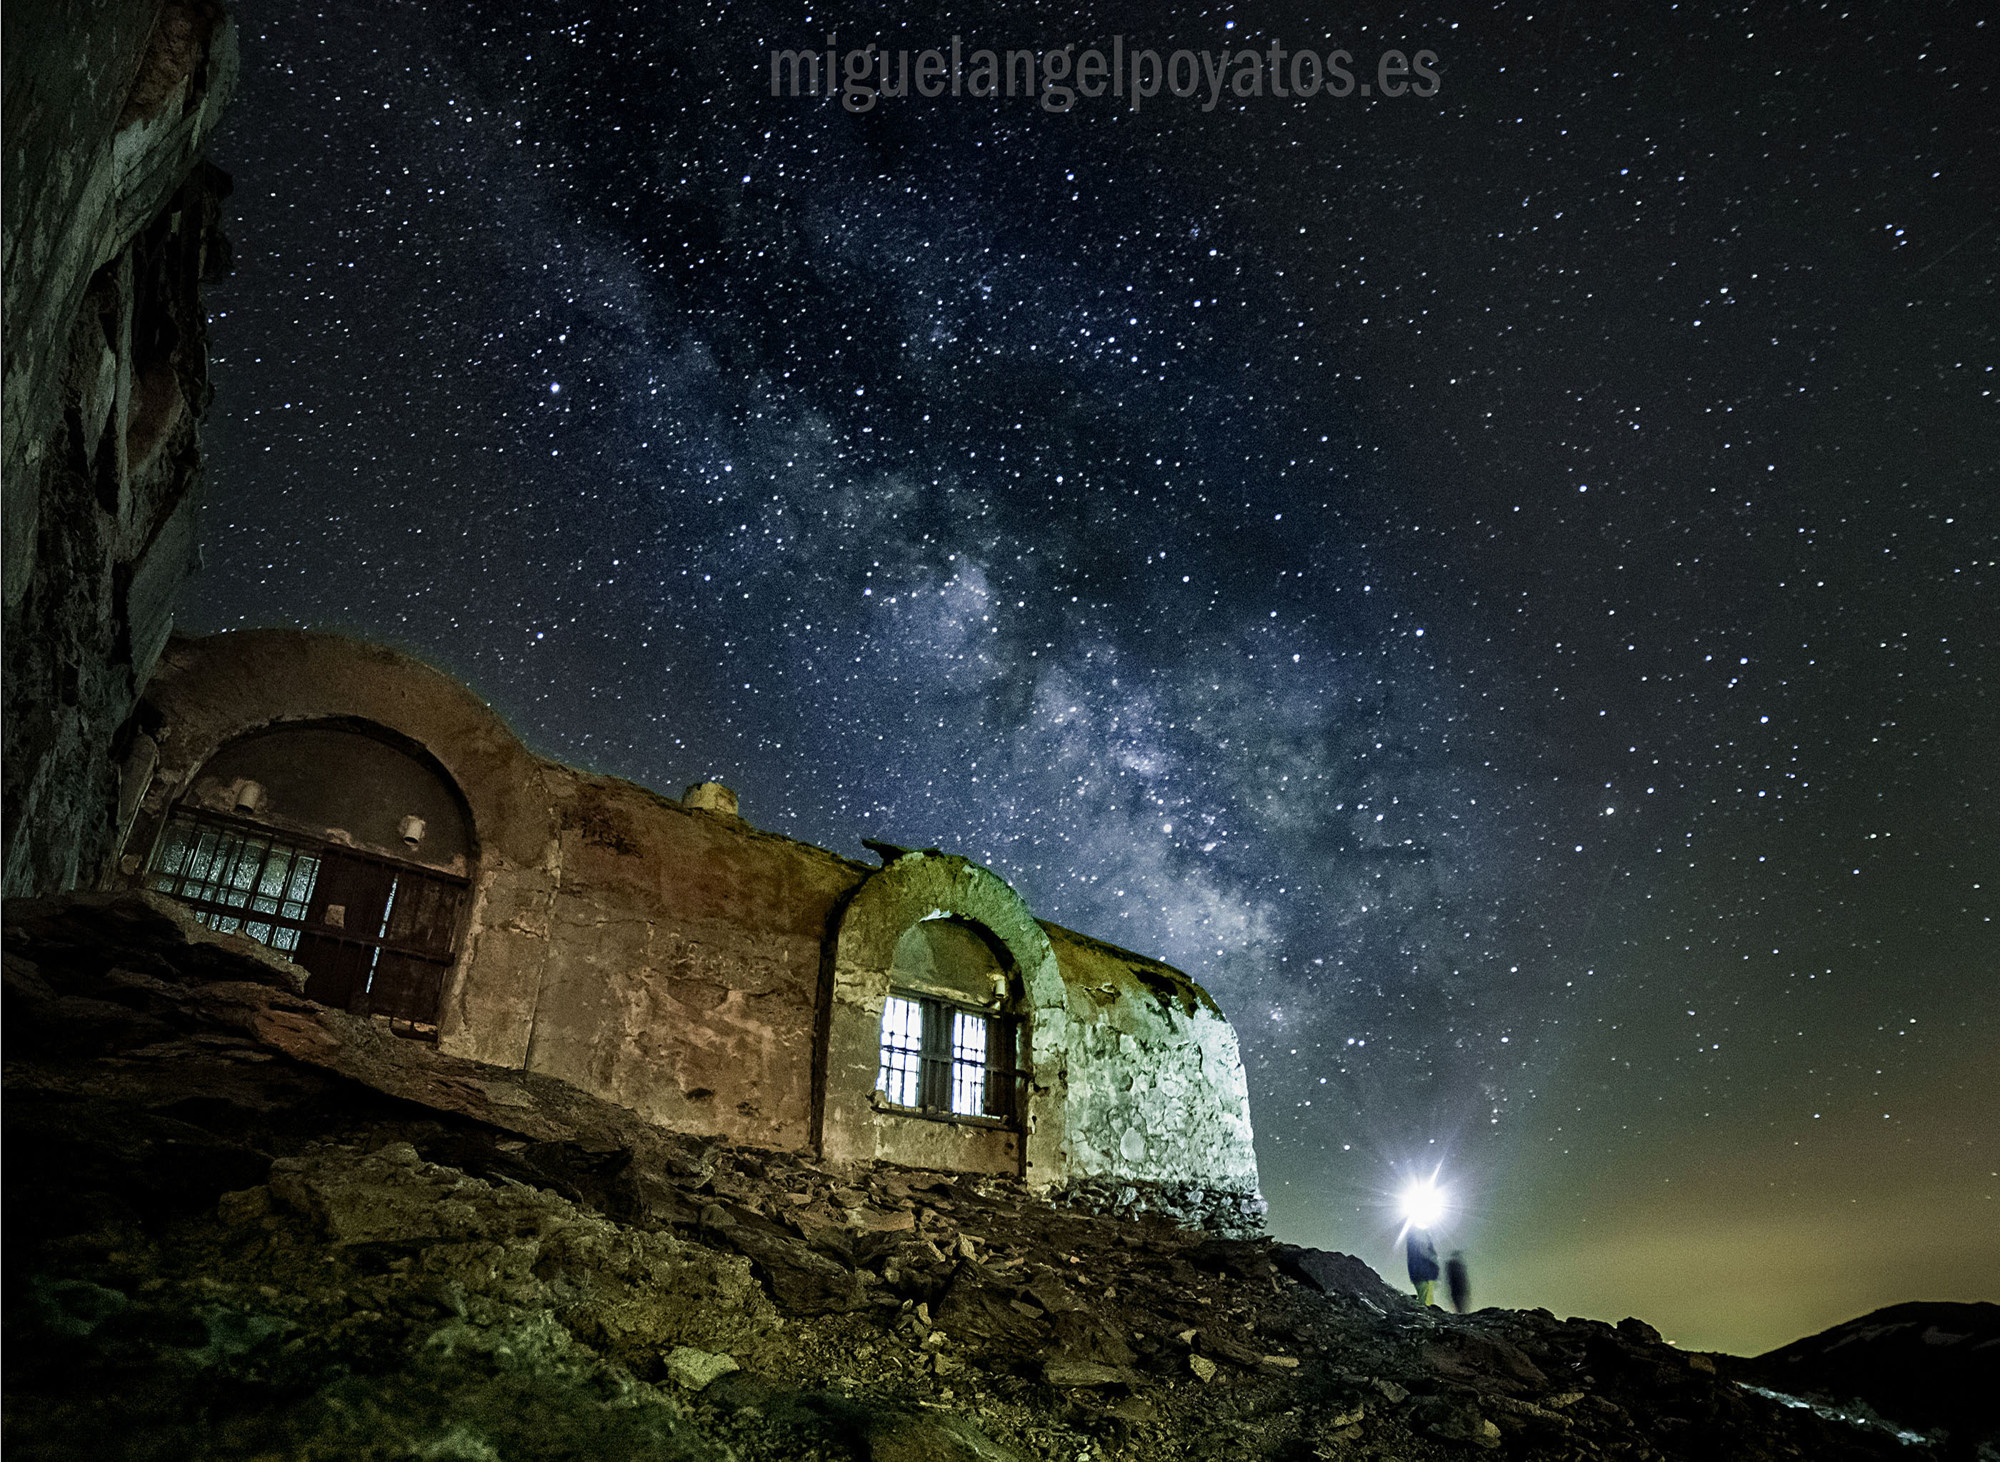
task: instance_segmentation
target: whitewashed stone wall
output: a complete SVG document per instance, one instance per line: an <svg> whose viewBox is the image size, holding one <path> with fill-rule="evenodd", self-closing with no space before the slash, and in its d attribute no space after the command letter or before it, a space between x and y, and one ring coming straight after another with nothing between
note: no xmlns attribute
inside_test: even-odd
<svg viewBox="0 0 2000 1462"><path fill-rule="evenodd" d="M1210 997L1188 977L1158 962L1049 925L1066 988L1066 1076L1060 1186L1082 1205L1113 1211L1166 1210L1201 1227L1241 1231L1259 1227L1264 1209L1259 1189L1246 1082L1235 1034Z"/></svg>

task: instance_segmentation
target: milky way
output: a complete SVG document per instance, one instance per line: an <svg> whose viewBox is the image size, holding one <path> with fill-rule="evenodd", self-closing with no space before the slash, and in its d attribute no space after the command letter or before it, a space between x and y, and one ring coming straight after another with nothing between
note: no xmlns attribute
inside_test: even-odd
<svg viewBox="0 0 2000 1462"><path fill-rule="evenodd" d="M1995 808L1996 121L1993 26L1969 6L1927 20L1680 18L1612 24L1510 7L1326 18L1247 11L875 17L601 7L315 8L282 2L243 15L244 83L216 154L234 176L235 277L217 288L205 562L182 622L334 626L405 646L468 679L542 752L665 789L710 776L737 786L751 821L857 855L864 835L964 852L1006 876L1043 916L1181 964L1213 989L1240 1029L1275 1229L1389 1264L1397 1174L1439 1165L1459 1202L1451 1227L1496 1301L1647 1314L1683 1338L1755 1348L1898 1297L1997 1298ZM1080 102L886 99L868 113L767 92L771 48L819 46L847 45L1228 46L1435 50L1438 96Z"/></svg>

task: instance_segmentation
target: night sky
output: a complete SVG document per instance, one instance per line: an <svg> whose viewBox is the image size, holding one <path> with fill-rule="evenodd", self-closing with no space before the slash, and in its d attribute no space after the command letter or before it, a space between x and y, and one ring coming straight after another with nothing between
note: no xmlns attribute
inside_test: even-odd
<svg viewBox="0 0 2000 1462"><path fill-rule="evenodd" d="M1581 4L1333 13L1244 8L954 12L585 5L300 5L243 4L244 80L214 156L234 177L235 276L215 289L205 568L186 594L184 628L333 627L403 646L467 679L542 753L663 788L726 780L753 822L860 857L864 835L961 852L995 868L1045 917L1173 961L1209 985L1241 1034L1274 1232L1362 1255L1400 1284L1395 1188L1440 1166L1479 1301L1652 1322L1676 1342L1754 1352L1900 1299L2000 1299L2000 703L2000 303L2000 19L1987 6L1647 7L1609 23ZM1076 101L884 98L869 112L768 93L770 48L820 47L1054 47L1347 49L1363 82L1386 48L1436 52L1437 95Z"/></svg>

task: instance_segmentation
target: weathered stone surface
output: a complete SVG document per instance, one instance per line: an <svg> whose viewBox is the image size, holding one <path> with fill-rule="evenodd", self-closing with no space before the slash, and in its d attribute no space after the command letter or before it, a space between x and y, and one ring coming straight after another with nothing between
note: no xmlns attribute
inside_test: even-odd
<svg viewBox="0 0 2000 1462"><path fill-rule="evenodd" d="M1176 1216L1198 1209L1204 1221L1192 1225L1232 1233L1252 1233L1261 1229L1265 1205L1259 1193L1245 1079L1235 1034L1211 998L1182 972L1149 958L1053 925L1045 925L1065 980L1063 1152L1054 1167L1076 1202L1112 1212L1162 1211Z"/></svg>
<svg viewBox="0 0 2000 1462"><path fill-rule="evenodd" d="M1223 1238L1204 1239L1191 1247L1186 1254L1187 1262L1199 1269L1218 1274L1227 1273L1249 1281L1258 1281L1275 1271L1268 1244Z"/></svg>
<svg viewBox="0 0 2000 1462"><path fill-rule="evenodd" d="M1439 1395L1423 1398L1414 1409L1414 1418L1423 1429L1431 1435L1447 1441L1469 1443L1482 1449L1493 1449L1502 1446L1502 1433L1496 1424L1480 1416L1476 1406L1463 1397Z"/></svg>
<svg viewBox="0 0 2000 1462"><path fill-rule="evenodd" d="M970 1265L961 1265L936 1310L937 1325L953 1338L978 1353L1007 1358L1028 1359L1047 1353L1052 1332L1037 1319L1033 1306L1023 1306L1011 1299L995 1278Z"/></svg>
<svg viewBox="0 0 2000 1462"><path fill-rule="evenodd" d="M1102 1364L1118 1369L1130 1368L1136 1360L1122 1326L1110 1316L1094 1310L1074 1309L1051 1315L1048 1322L1058 1347L1065 1357Z"/></svg>
<svg viewBox="0 0 2000 1462"><path fill-rule="evenodd" d="M1412 1303L1411 1299L1387 1285L1371 1267L1353 1256L1278 1243L1271 1250L1272 1261L1284 1272L1329 1295L1344 1295L1364 1302L1381 1311L1405 1309Z"/></svg>
<svg viewBox="0 0 2000 1462"><path fill-rule="evenodd" d="M1047 1361L1043 1367L1043 1378L1049 1385L1061 1389L1105 1386L1136 1381L1137 1377L1127 1369L1094 1361L1059 1357Z"/></svg>
<svg viewBox="0 0 2000 1462"><path fill-rule="evenodd" d="M778 1306L789 1314L814 1315L846 1312L864 1308L870 1301L854 1271L769 1225L753 1220L715 1226L713 1230L726 1243L752 1261L765 1280Z"/></svg>
<svg viewBox="0 0 2000 1462"><path fill-rule="evenodd" d="M1222 1325L1208 1325L1199 1330L1195 1342L1202 1353L1247 1369L1254 1369L1263 1362L1263 1352L1240 1332L1234 1333Z"/></svg>
<svg viewBox="0 0 2000 1462"><path fill-rule="evenodd" d="M1182 1228L1209 1232L1232 1238L1249 1238L1262 1232L1267 1205L1255 1186L1227 1184L1217 1187L1193 1180L1165 1181L1074 1178L1051 1192L1052 1200L1079 1211L1122 1217L1152 1215L1164 1218Z"/></svg>
<svg viewBox="0 0 2000 1462"><path fill-rule="evenodd" d="M963 1417L893 1411L877 1419L867 1433L867 1462L1019 1462L1017 1453L992 1441L979 1427Z"/></svg>
<svg viewBox="0 0 2000 1462"><path fill-rule="evenodd" d="M307 973L278 952L239 934L219 934L200 926L184 906L157 894L135 893L70 895L59 899L10 901L6 906L10 947L43 959L53 958L102 968L114 964L195 980L250 981L301 994Z"/></svg>
<svg viewBox="0 0 2000 1462"><path fill-rule="evenodd" d="M1519 1347L1504 1339L1467 1330L1451 1330L1426 1345L1424 1352L1426 1361L1441 1374L1470 1377L1476 1375L1505 1378L1508 1390L1527 1389L1544 1392L1548 1386L1547 1378ZM1657 1346L1663 1344L1655 1332L1650 1343Z"/></svg>
<svg viewBox="0 0 2000 1462"><path fill-rule="evenodd" d="M9 6L4 51L6 186L0 209L0 307L6 318L0 411L0 537L5 559L0 691L7 708L0 762L5 891L11 895L66 891L96 878L150 769L152 741L132 708L170 629L174 592L194 560L193 520L200 475L197 424L209 401L201 282L228 264L216 219L228 180L199 159L232 89L237 63L233 28L220 5L193 0Z"/></svg>
<svg viewBox="0 0 2000 1462"><path fill-rule="evenodd" d="M691 1391L701 1391L723 1376L739 1371L741 1367L734 1357L725 1354L703 1351L687 1346L675 1346L664 1358L668 1374L677 1382Z"/></svg>
<svg viewBox="0 0 2000 1462"><path fill-rule="evenodd" d="M477 870L457 977L445 989L442 1022L445 1047L457 1054L506 1065L525 1064L551 933L551 910L561 870L558 823L542 762L527 751L496 714L467 689L435 670L397 652L332 635L291 632L247 632L169 644L147 693L147 714L160 729L160 755L126 841L127 859L143 865L171 808L194 787L204 767L224 747L243 735L287 722L369 724L389 728L435 763L464 800L477 844ZM126 887L139 879L122 866L112 881ZM464 974L473 967L480 971L476 990L467 991Z"/></svg>

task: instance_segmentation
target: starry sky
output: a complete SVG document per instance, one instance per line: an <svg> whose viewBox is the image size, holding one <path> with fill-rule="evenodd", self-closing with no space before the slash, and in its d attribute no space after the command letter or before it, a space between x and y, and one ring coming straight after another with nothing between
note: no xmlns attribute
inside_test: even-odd
<svg viewBox="0 0 2000 1462"><path fill-rule="evenodd" d="M1436 1170L1480 1301L1651 1322L1679 1343L1754 1352L1900 1299L2000 1299L2000 809L1995 464L2000 461L2000 47L1986 6L1593 7L988 9L268 3L240 6L244 79L213 156L233 174L234 276L215 287L205 567L185 595L184 628L306 624L397 643L464 677L542 753L669 790L711 776L738 788L751 821L858 856L864 835L967 853L1005 876L1042 916L1169 959L1209 985L1240 1031L1274 1232L1361 1254L1400 1283L1395 1190ZM771 48L823 47L1153 49L1346 49L1362 82L1389 48L1435 52L1436 95L1112 99L881 98L869 111L768 92Z"/></svg>

